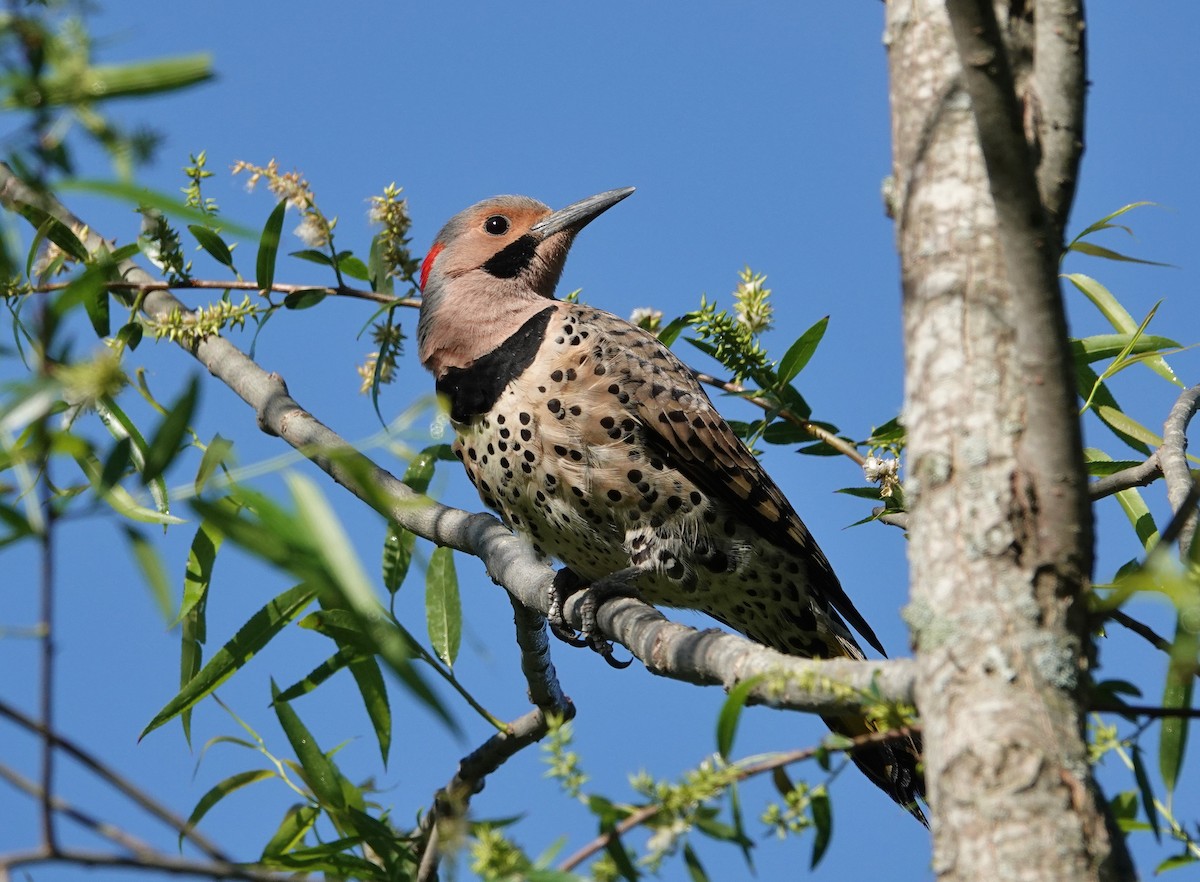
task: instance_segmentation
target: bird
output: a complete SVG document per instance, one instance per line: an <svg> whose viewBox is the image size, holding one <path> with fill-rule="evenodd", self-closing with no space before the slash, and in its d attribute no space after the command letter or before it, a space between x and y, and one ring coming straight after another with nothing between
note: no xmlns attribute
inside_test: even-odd
<svg viewBox="0 0 1200 882"><path fill-rule="evenodd" d="M612 662L611 646L595 626L595 606L612 595L631 595L656 606L700 610L749 638L785 654L807 658L866 658L848 625L884 656L881 642L845 592L824 553L776 483L713 405L694 371L652 334L596 306L556 299L555 292L574 238L591 221L635 191L629 187L604 191L555 211L531 197L504 194L479 202L452 217L437 235L420 269L419 358L447 403L456 438L452 446L483 501L540 556L560 561L548 617L554 633L574 643L589 643ZM919 738L861 746L851 757L873 783L927 825L916 798L925 798ZM877 730L872 722L853 714L824 717L833 731L853 737ZM581 640L561 615L564 598L585 589Z"/></svg>

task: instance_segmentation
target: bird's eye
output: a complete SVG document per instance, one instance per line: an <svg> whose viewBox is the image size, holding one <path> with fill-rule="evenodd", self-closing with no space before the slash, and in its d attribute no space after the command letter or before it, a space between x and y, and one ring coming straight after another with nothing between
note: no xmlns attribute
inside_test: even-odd
<svg viewBox="0 0 1200 882"><path fill-rule="evenodd" d="M486 219L484 226L485 231L492 235L502 235L508 231L510 226L509 220L505 217L501 215L495 215Z"/></svg>

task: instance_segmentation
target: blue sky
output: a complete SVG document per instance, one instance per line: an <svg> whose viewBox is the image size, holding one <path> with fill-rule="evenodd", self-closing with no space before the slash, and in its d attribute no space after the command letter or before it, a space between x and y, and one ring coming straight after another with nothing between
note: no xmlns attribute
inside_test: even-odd
<svg viewBox="0 0 1200 882"><path fill-rule="evenodd" d="M879 190L890 164L882 4L688 4L578 4L210 3L186 12L143 0L120 0L92 20L100 62L210 50L219 78L195 90L113 108L124 121L149 123L167 136L157 163L138 178L157 189L176 190L188 153L205 149L215 176L207 186L228 217L258 228L274 202L226 173L233 161L278 162L307 176L326 213L339 216L338 242L366 256L367 198L395 180L409 196L415 249L421 253L449 215L488 195L516 191L558 206L601 190L633 184L639 191L586 229L572 252L562 286L619 315L651 303L672 316L694 308L703 292L727 302L743 264L769 275L778 323L767 339L776 355L819 317L830 315L829 333L799 382L816 415L859 437L895 414L903 401L897 261ZM1177 2L1090 5L1090 101L1087 150L1072 231L1131 201L1157 202L1129 217L1137 240L1114 236L1107 244L1175 265L1167 270L1078 261L1067 268L1102 278L1138 319L1162 298L1155 329L1184 342L1200 339L1195 250L1200 224L1194 53L1197 9ZM225 745L212 748L199 767L176 726L136 742L137 733L176 689L178 647L131 568L121 535L105 522L66 524L60 549L59 725L184 814L216 779L258 764L254 756ZM615 672L589 654L555 646L555 664L578 709L575 741L595 792L632 799L625 776L638 768L670 778L711 753L721 693L654 678L639 666ZM832 492L861 482L852 463L774 449L765 462L828 554L848 591L893 655L903 654L907 636L899 614L908 592L903 537L880 525L845 529L867 513L864 503ZM374 774L399 823L406 823L453 772L457 758L490 733L464 712L468 740L460 741L396 692L394 756L385 773L348 680L330 684L294 705L326 749L346 740L338 760L355 779ZM326 301L317 309L276 317L257 343L259 364L284 376L295 398L344 437L365 440L379 428L354 369L370 346L356 336L371 313L368 304ZM817 877L929 879L927 837L852 771L835 783L835 839ZM502 718L526 710L506 600L472 561L459 559L467 618L458 676ZM513 834L534 855L564 836L567 854L594 835L589 815L545 783L537 751L527 751L494 776L474 804L479 818L527 811ZM313 634L290 634L220 694L280 752L286 747L267 706L269 676L290 683L329 653ZM210 652L252 612L289 583L231 548L219 560L210 611ZM251 856L292 800L284 787L260 787L213 810L203 829L235 852ZM242 465L263 463L285 452L280 442L257 433L251 412L206 376L200 434L232 437ZM738 739L738 754L813 745L825 731L817 720L751 708ZM378 561L385 528L378 518L303 463L290 465L323 484L369 567ZM1162 666L1126 633L1115 630L1100 648L1108 673L1144 684L1156 701ZM4 626L34 622L31 549L2 552ZM1115 384L1119 398L1151 427L1160 426L1175 392L1147 371L1132 371ZM1098 581L1139 551L1114 502L1100 506ZM180 350L139 348L155 392L169 400L197 368ZM765 842L755 851L759 879L796 878L808 867L809 841ZM105 235L129 242L138 226L127 206L81 196L70 204ZM63 793L151 835L149 827L64 763ZM4 790L0 851L35 841L35 817L23 798ZM396 414L433 385L410 352L383 403ZM440 471L434 489L451 505L479 507L466 479L453 467ZM736 852L699 842L700 854L715 879L745 876ZM211 703L196 712L195 744L237 728ZM192 529L185 526L162 539L162 552L180 583ZM1079 295L1067 293L1074 334L1101 333L1107 328ZM32 672L33 644L0 640L0 668ZM4 754L32 769L33 743L5 726ZM423 620L419 580L402 589L401 613L417 628ZM9 675L3 697L34 707L33 677ZM279 273L286 281L325 283L316 266L285 263ZM1200 356L1187 352L1172 361L1184 382L1200 381ZM1146 873L1166 854L1141 838L1137 854ZM1200 799L1191 794L1176 801L1183 820L1200 818ZM77 869L38 868L38 880L82 879ZM1101 777L1110 789L1130 786L1111 758ZM1117 451L1106 432L1089 423L1089 442ZM1149 603L1140 612L1163 631L1169 618ZM1197 793L1197 749L1182 786ZM1163 524L1166 503L1157 489L1146 495ZM85 175L107 175L103 160L88 158ZM198 273L226 277L199 255ZM751 786L745 804L756 805L766 791ZM728 415L746 417L735 402L719 402ZM403 471L382 446L372 454ZM279 492L277 474L258 483Z"/></svg>

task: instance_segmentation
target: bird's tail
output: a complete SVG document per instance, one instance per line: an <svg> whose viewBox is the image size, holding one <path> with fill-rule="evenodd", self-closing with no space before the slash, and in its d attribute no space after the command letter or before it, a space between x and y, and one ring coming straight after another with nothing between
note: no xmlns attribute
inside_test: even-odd
<svg viewBox="0 0 1200 882"><path fill-rule="evenodd" d="M861 771L875 784L924 825L928 828L928 822L917 801L925 797L925 780L920 766L922 749L920 735L911 735L876 744L867 744L852 751L851 758ZM834 733L854 738L880 731L873 722L862 716L823 716L824 721Z"/></svg>

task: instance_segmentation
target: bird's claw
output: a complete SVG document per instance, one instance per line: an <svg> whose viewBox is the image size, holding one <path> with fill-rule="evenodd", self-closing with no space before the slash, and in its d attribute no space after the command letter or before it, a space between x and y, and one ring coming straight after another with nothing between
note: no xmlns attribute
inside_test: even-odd
<svg viewBox="0 0 1200 882"><path fill-rule="evenodd" d="M602 656L610 666L619 669L627 668L632 662L632 658L622 662L614 657L613 643L604 637L596 624L596 613L600 602L612 595L602 588L598 589L596 584L585 586L576 574L565 567L557 572L551 586L547 620L552 633L559 639L574 647L588 647ZM564 610L565 601L580 590L584 592L580 600L580 614L582 621L582 631L576 631L567 621Z"/></svg>

